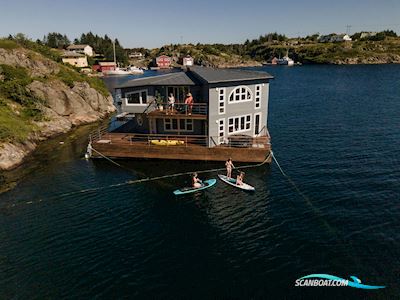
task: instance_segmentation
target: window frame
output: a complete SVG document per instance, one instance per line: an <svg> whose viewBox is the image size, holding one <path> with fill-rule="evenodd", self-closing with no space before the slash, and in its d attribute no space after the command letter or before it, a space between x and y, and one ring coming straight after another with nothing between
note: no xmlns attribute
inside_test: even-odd
<svg viewBox="0 0 400 300"><path fill-rule="evenodd" d="M143 90L139 90L128 92L125 93L125 105L128 106L147 106L148 90L146 89L141 89ZM127 97L133 94L135 94L138 93L139 95L140 103L129 103L128 100L130 99ZM144 102L143 103L142 93L145 92L146 94L146 98Z"/></svg>
<svg viewBox="0 0 400 300"><path fill-rule="evenodd" d="M228 102L229 104L240 103L249 102L253 101L253 93L249 87L244 85L239 85L241 86L237 86L229 93ZM241 97L243 94L242 90L244 87L245 91L246 99L242 100ZM251 94L250 95L250 99L247 99L247 93ZM241 99L236 100L235 99L239 97ZM241 92L237 93L237 91L238 90ZM232 97L232 101L231 99Z"/></svg>
<svg viewBox="0 0 400 300"><path fill-rule="evenodd" d="M176 131L183 132L194 132L194 119L177 119L169 118L165 118L163 119L163 123L164 131L167 132L178 132ZM173 122L174 124L173 120L176 120L177 127L175 128L174 129ZM183 120L184 122L184 128L181 128L181 124L179 123ZM165 125L169 125L171 126L170 129L165 128L168 127ZM188 125L191 125L192 129L188 129ZM190 123L192 124L187 124Z"/></svg>
<svg viewBox="0 0 400 300"><path fill-rule="evenodd" d="M255 85L254 106L255 109L261 109L262 93L262 84L258 84L256 85Z"/></svg>
<svg viewBox="0 0 400 300"><path fill-rule="evenodd" d="M242 115L231 117L228 118L227 126L228 130L228 135L232 135L234 134L252 131L252 123L253 121L252 114L245 114L247 115ZM230 128L234 129L231 133ZM235 125L236 125L237 123L237 131ZM244 120L244 123L241 121ZM244 127L243 128L243 129L240 128Z"/></svg>
<svg viewBox="0 0 400 300"><path fill-rule="evenodd" d="M226 112L226 88L219 88L218 91L218 114L220 115L224 115ZM222 108L223 112L221 112L221 110Z"/></svg>

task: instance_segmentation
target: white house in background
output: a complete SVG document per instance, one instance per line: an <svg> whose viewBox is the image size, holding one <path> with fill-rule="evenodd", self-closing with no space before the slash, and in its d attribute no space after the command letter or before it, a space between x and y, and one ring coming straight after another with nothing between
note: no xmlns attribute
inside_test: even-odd
<svg viewBox="0 0 400 300"><path fill-rule="evenodd" d="M341 42L352 41L351 37L347 34L329 34L331 35L327 35L321 36L319 37L318 41L322 43L331 42Z"/></svg>
<svg viewBox="0 0 400 300"><path fill-rule="evenodd" d="M367 38L374 36L378 33L376 32L361 32L360 39Z"/></svg>
<svg viewBox="0 0 400 300"><path fill-rule="evenodd" d="M129 53L129 58L132 59L140 59L144 58L144 55L140 52L134 52L130 54Z"/></svg>
<svg viewBox="0 0 400 300"><path fill-rule="evenodd" d="M88 65L87 56L83 54L72 51L67 51L63 53L62 58L62 62L65 63L81 68L89 66Z"/></svg>
<svg viewBox="0 0 400 300"><path fill-rule="evenodd" d="M89 45L71 45L67 47L68 52L69 51L73 51L79 53L84 54L91 57L95 54L94 53L93 48Z"/></svg>
<svg viewBox="0 0 400 300"><path fill-rule="evenodd" d="M339 42L352 41L351 37L347 34L338 34L340 35L335 35L333 36L331 41L334 42Z"/></svg>

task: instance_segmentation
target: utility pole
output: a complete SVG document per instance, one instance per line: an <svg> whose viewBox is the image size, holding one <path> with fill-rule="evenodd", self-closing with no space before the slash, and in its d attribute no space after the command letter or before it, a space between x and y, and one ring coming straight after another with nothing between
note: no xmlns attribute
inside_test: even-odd
<svg viewBox="0 0 400 300"><path fill-rule="evenodd" d="M346 25L346 34L350 35L348 34L350 34L352 25Z"/></svg>

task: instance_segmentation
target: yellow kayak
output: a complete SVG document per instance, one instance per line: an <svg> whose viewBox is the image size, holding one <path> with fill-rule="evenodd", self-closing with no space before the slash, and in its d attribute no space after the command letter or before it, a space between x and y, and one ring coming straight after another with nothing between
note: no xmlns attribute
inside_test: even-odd
<svg viewBox="0 0 400 300"><path fill-rule="evenodd" d="M154 145L166 146L170 146L183 145L184 143L184 141L178 140L150 140L150 143Z"/></svg>

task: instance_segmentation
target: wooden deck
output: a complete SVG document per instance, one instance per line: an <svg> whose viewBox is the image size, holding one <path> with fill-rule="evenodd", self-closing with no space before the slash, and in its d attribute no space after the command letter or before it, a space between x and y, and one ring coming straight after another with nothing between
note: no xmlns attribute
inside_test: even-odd
<svg viewBox="0 0 400 300"><path fill-rule="evenodd" d="M91 142L94 149L106 156L116 158L137 158L160 159L185 160L216 161L224 161L230 157L237 162L263 162L269 154L271 149L268 136L265 136L252 139L250 143L248 139L245 144L241 144L237 140L233 143L222 145L217 145L213 147L209 147L206 145L214 143L214 139L209 140L209 138L204 136L178 136L152 135L117 133L107 133L96 139ZM153 144L153 140L178 141L182 143L178 145L157 145ZM100 155L93 150L93 156L97 157Z"/></svg>

